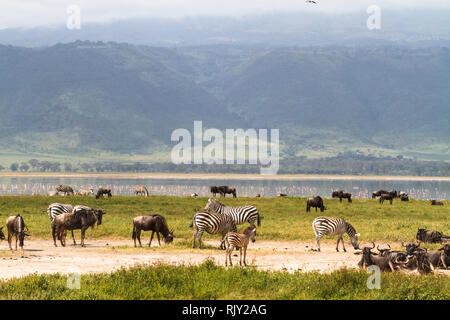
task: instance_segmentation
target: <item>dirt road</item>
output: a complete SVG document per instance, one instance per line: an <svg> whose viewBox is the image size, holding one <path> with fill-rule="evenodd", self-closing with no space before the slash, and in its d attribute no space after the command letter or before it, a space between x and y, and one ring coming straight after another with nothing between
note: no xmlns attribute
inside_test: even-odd
<svg viewBox="0 0 450 320"><path fill-rule="evenodd" d="M19 277L34 273L60 273L64 274L75 273L89 273L110 272L121 268L141 264L151 264L159 262L174 264L198 264L209 258L215 260L217 264L224 265L225 257L224 251L208 249L183 249L170 246L158 247L157 242L152 242L152 248L133 248L131 242L126 240L104 240L87 240L87 247L69 245L65 247L54 247L52 242L47 240L35 240L27 241L24 251L10 251L4 241L0 246L0 278L6 279L15 277ZM336 252L334 244L322 243L322 252L313 252L309 249L314 244L296 241L258 241L250 244L247 254L247 263L255 265L260 270L309 271L329 272L341 268L357 268L357 264L361 256L354 254L354 250L347 247L348 252ZM233 257L234 263L239 263L239 252L236 251L237 256ZM217 242L205 242L213 246L217 246ZM450 270L438 272L450 274Z"/></svg>

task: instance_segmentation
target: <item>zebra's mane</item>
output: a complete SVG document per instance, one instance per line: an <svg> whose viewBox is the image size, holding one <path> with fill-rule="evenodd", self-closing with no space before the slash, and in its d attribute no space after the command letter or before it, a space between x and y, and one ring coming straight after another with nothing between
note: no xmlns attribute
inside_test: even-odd
<svg viewBox="0 0 450 320"><path fill-rule="evenodd" d="M346 222L347 226L347 234L352 237L357 233L356 230L350 223Z"/></svg>

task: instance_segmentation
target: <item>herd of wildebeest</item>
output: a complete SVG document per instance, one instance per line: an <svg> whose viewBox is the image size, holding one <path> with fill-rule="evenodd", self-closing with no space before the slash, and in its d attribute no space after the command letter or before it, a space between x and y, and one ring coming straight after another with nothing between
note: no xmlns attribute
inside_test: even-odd
<svg viewBox="0 0 450 320"><path fill-rule="evenodd" d="M336 250L339 251L339 241L341 241L345 252L344 242L342 237L345 233L349 235L355 250L361 250L355 253L363 256L357 265L363 269L373 265L378 266L382 271L415 270L421 273L429 273L438 268L448 269L450 265L450 242L450 237L436 230L418 229L416 236L416 243L401 243L405 250L392 250L389 244L387 248L381 248L372 241L372 245L360 248L358 239L359 235L351 224L343 219L326 217L321 216L314 219L313 224L318 249L310 249L314 251L320 251L320 239L325 235L338 235ZM201 239L203 232L222 235L219 249L226 249L226 266L231 260L232 250L239 249L241 254L240 264L242 265L242 250L244 254L244 266L247 247L250 240L255 241L256 233L255 221L260 225L260 215L255 206L227 207L214 198L210 198L204 210L195 214L190 225L194 230L193 248L197 237L201 249ZM84 248L85 231L90 227L101 225L102 216L107 213L100 209L96 209L81 205L73 207L65 204L53 203L45 211L49 213L54 244L57 247L56 238L65 247L66 232L71 230L74 246L76 242L72 230L81 229L81 244ZM155 232L160 246L160 232L166 244L172 242L174 237L174 230L169 230L166 219L158 214L147 216L140 216L133 219L132 239L136 248L136 241L142 246L140 237L142 231L152 231L149 243L150 247ZM30 235L22 216L18 214L7 219L6 223L9 247L12 251L11 243L14 235L16 241L15 250L18 242L23 251L25 237ZM403 201L410 201L406 192L378 190L372 193L372 198L379 198L380 204L389 199L391 206L395 198ZM69 185L59 185L54 192L49 192L49 197L60 193L67 195L79 195L88 196L95 193L93 189L74 191ZM322 212L326 210L323 199L318 195L307 199L306 211L310 212L311 207ZM209 189L214 197L217 193L224 198L228 193L237 198L236 188L227 186L213 186ZM344 198L351 204L352 194L343 190L336 190L331 193L331 198L339 198L340 203ZM100 187L95 195L96 199L106 196L112 197L111 189ZM439 243L443 246L437 250L430 250L420 247L421 243ZM150 196L146 186L139 185L135 189L135 195ZM236 226L247 222L251 225L242 232L238 234ZM431 200L431 205L444 205L443 201ZM1 227L0 232L0 239L6 239ZM279 197L288 196L280 193ZM192 197L199 196L193 192ZM373 252L376 246L377 252Z"/></svg>

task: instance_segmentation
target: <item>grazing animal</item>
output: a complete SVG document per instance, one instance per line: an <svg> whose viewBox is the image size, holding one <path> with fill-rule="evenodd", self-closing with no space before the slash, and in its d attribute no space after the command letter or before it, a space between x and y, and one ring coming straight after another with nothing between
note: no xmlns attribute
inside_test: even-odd
<svg viewBox="0 0 450 320"><path fill-rule="evenodd" d="M352 202L352 198L351 200L352 195L351 193L343 191L344 190L336 190L332 192L332 198L339 198L339 201L342 202L342 199L346 199L349 201L347 202Z"/></svg>
<svg viewBox="0 0 450 320"><path fill-rule="evenodd" d="M381 194L379 201L382 205L385 200L389 200L391 205L392 205L394 197L392 194Z"/></svg>
<svg viewBox="0 0 450 320"><path fill-rule="evenodd" d="M55 230L54 225L54 221L55 217L64 213L71 212L72 212L73 208L73 206L69 204L53 203L48 206L47 210L48 216L49 216L51 225L52 233L53 238L55 238L55 233L54 235ZM72 230L72 237L75 243L75 241L74 236Z"/></svg>
<svg viewBox="0 0 450 320"><path fill-rule="evenodd" d="M320 208L321 213L322 212L327 209L326 208L324 205L323 200L320 196L315 196L317 197L309 198L307 201L306 212L310 212L310 208L312 207L316 208L315 209L317 213L317 208Z"/></svg>
<svg viewBox="0 0 450 320"><path fill-rule="evenodd" d="M237 197L236 193L236 189L235 187L223 186L219 186L218 189L219 192L221 197L225 197L227 193L228 194L232 194L235 199Z"/></svg>
<svg viewBox="0 0 450 320"><path fill-rule="evenodd" d="M56 190L49 190L51 191L47 191L46 195L49 196L58 196L59 194L60 193Z"/></svg>
<svg viewBox="0 0 450 320"><path fill-rule="evenodd" d="M88 189L81 189L76 192L75 195L84 196L88 196L92 194L94 194L94 189L92 188Z"/></svg>
<svg viewBox="0 0 450 320"><path fill-rule="evenodd" d="M450 244L445 244L443 248L438 249L439 251L443 251L441 253L441 261L442 265L446 270L450 265Z"/></svg>
<svg viewBox="0 0 450 320"><path fill-rule="evenodd" d="M364 247L362 250L362 257L358 264L358 265L361 269L365 269L370 266L375 265L379 267L381 271L389 271L394 272L395 270L394 264L388 256L379 256L372 252L370 251L375 247L375 243L371 242L373 243L373 247L372 248L368 247Z"/></svg>
<svg viewBox="0 0 450 320"><path fill-rule="evenodd" d="M431 201L431 205L436 205L443 206L444 204L443 202L435 200L429 200Z"/></svg>
<svg viewBox="0 0 450 320"><path fill-rule="evenodd" d="M389 249L380 249L378 245L377 248L378 252L379 250L380 256L384 256L389 257L389 258L393 264L403 264L407 263L408 260L407 253L403 251L392 251L390 245L388 244Z"/></svg>
<svg viewBox="0 0 450 320"><path fill-rule="evenodd" d="M257 193L255 197L259 198L260 196L261 198L261 194L258 193L258 195Z"/></svg>
<svg viewBox="0 0 450 320"><path fill-rule="evenodd" d="M431 243L443 243L441 242L447 238L447 237L442 234L441 232L434 230L428 230L421 228L419 228L417 233L416 235L416 239L420 244L420 242Z"/></svg>
<svg viewBox="0 0 450 320"><path fill-rule="evenodd" d="M212 198L209 198L204 210L209 212L213 210L214 211L220 214L224 214L230 216L233 220L236 225L240 225L248 221L252 227L256 219L258 226L260 226L260 215L258 211L255 207L251 205L236 207L232 207L226 206L221 203L217 200Z"/></svg>
<svg viewBox="0 0 450 320"><path fill-rule="evenodd" d="M15 250L17 250L17 243L19 239L19 245L23 251L23 249L25 236L29 236L28 232L27 234L28 229L25 225L24 221L21 215L19 214L16 216L11 216L6 220L6 224L8 232L8 241L9 247L12 251L11 243L12 241L12 237L15 236Z"/></svg>
<svg viewBox="0 0 450 320"><path fill-rule="evenodd" d="M0 227L0 240L5 240L5 236L2 229L3 229L4 226Z"/></svg>
<svg viewBox="0 0 450 320"><path fill-rule="evenodd" d="M135 188L135 192L134 190L135 195L138 195L139 194L144 196L147 197L149 196L149 193L147 189L144 185L136 185Z"/></svg>
<svg viewBox="0 0 450 320"><path fill-rule="evenodd" d="M193 193L192 192L191 197L197 197L200 196L196 193Z"/></svg>
<svg viewBox="0 0 450 320"><path fill-rule="evenodd" d="M234 249L237 248L240 250L240 264L242 267L242 250L244 254L243 262L246 267L246 253L248 244L250 239L255 243L256 231L256 226L252 226L246 228L242 233L232 232L228 232L224 238L226 249L226 257L225 266L227 266L228 259L231 266L233 265L231 255Z"/></svg>
<svg viewBox="0 0 450 320"><path fill-rule="evenodd" d="M134 245L136 248L136 238L138 241L140 246L142 247L141 241L140 239L141 231L147 231L151 230L152 232L149 243L150 248L155 231L156 232L159 246L161 246L159 233L161 233L164 238L165 243L171 243L173 240L173 229L169 231L166 220L162 215L155 214L151 216L138 216L133 219L133 227L132 238L134 241Z"/></svg>
<svg viewBox="0 0 450 320"><path fill-rule="evenodd" d="M214 197L215 197L217 193L221 193L219 192L219 188L216 186L212 186L211 185L210 190Z"/></svg>
<svg viewBox="0 0 450 320"><path fill-rule="evenodd" d="M283 193L279 193L278 196L279 197L287 197L288 195Z"/></svg>
<svg viewBox="0 0 450 320"><path fill-rule="evenodd" d="M372 199L374 199L382 195L383 194L389 194L389 192L384 190L376 190L378 191L374 191L372 194Z"/></svg>
<svg viewBox="0 0 450 320"><path fill-rule="evenodd" d="M69 185L59 184L56 189L56 191L63 193L65 194L63 195L74 195L74 191L73 190Z"/></svg>
<svg viewBox="0 0 450 320"><path fill-rule="evenodd" d="M406 247L406 252L410 261L408 262L407 267L411 269L417 269L421 272L429 272L429 267L428 269L426 265L427 263L431 264L432 268L441 266L441 252L437 251L429 251L425 248L420 248L420 243L416 244L410 243L406 245L402 242L402 246ZM426 261L424 257L420 257L419 253L424 255L426 258Z"/></svg>
<svg viewBox="0 0 450 320"><path fill-rule="evenodd" d="M423 251L417 251L412 255L414 255L417 261L417 268L420 273L430 273L434 271L434 267L431 261L430 261L428 253Z"/></svg>
<svg viewBox="0 0 450 320"><path fill-rule="evenodd" d="M338 246L340 241L342 241L343 250L346 251L344 243L343 236L346 232L349 236L354 249L359 249L358 238L360 235L351 224L347 222L341 218L335 218L325 217L321 216L314 219L312 225L315 235L316 242L318 246L318 251L320 251L320 244L319 242L322 237L326 235L338 235L338 238L336 247L336 251L339 252Z"/></svg>
<svg viewBox="0 0 450 320"><path fill-rule="evenodd" d="M204 212L197 212L194 216L189 226L190 228L194 227L193 244L193 248L195 248L196 237L198 237L199 247L202 248L202 244L201 240L202 236L205 231L210 234L216 234L221 233L222 237L220 248L223 249L225 248L225 244L223 240L226 234L231 231L236 232L237 230L236 225L231 217L227 215L218 213Z"/></svg>
<svg viewBox="0 0 450 320"><path fill-rule="evenodd" d="M81 246L85 247L84 241L85 235L86 230L90 227L98 226L102 224L102 216L107 213L100 209L80 209L76 211L68 212L64 213L55 217L54 224L55 231L52 233L54 234L53 238L55 247L57 246L56 241L56 235L59 238L62 246L66 246L66 230L70 230L81 229Z"/></svg>
<svg viewBox="0 0 450 320"><path fill-rule="evenodd" d="M400 200L405 202L408 201L409 201L409 196L406 194L404 194L400 196Z"/></svg>
<svg viewBox="0 0 450 320"><path fill-rule="evenodd" d="M97 192L96 197L96 199L99 199L100 197L104 197L105 193L110 199L111 195L112 197L111 190L110 188L106 188L100 187Z"/></svg>

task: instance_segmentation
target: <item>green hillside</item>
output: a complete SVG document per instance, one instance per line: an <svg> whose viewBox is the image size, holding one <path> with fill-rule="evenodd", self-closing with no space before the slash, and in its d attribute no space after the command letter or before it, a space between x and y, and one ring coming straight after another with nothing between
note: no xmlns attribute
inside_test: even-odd
<svg viewBox="0 0 450 320"><path fill-rule="evenodd" d="M0 160L40 158L79 160L117 160L126 159L168 161L171 147L170 134L176 128L193 129L193 120L203 120L204 127L229 128L280 128L282 157L308 156L313 158L331 156L346 151L357 151L367 155L416 157L420 159L450 160L450 50L446 48L413 49L389 47L354 48L334 47L300 48L227 46L223 45L175 48L162 48L113 43L79 42L32 49L0 45L0 146L3 150Z"/></svg>

